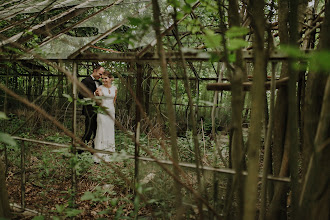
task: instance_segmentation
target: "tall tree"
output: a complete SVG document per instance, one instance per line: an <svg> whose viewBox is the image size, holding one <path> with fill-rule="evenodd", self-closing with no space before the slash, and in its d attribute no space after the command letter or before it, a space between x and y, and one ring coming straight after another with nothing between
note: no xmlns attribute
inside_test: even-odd
<svg viewBox="0 0 330 220"><path fill-rule="evenodd" d="M330 213L329 209L330 203L330 190L329 186L330 174L330 167L328 163L330 156L330 82L329 69L318 72L310 72L307 83L305 117L305 126L304 135L306 135L304 143L304 152L303 156L305 161L309 160L308 165L305 165L306 173L305 177L303 179L303 184L302 191L299 203L300 207L300 219L330 219ZM324 21L321 28L321 32L319 50L330 51L330 1L326 1L325 8L325 14ZM319 95L323 98L317 97Z"/></svg>
<svg viewBox="0 0 330 220"><path fill-rule="evenodd" d="M265 94L265 70L266 62L265 58L264 41L265 24L264 9L265 4L263 0L250 0L249 10L251 14L251 24L254 32L253 39L254 63L253 82L251 92L252 98L251 115L251 119L249 132L248 155L248 176L245 184L244 207L244 220L252 220L256 218L256 211L257 193L259 166L259 150L261 146L262 119L264 118Z"/></svg>
<svg viewBox="0 0 330 220"><path fill-rule="evenodd" d="M233 134L231 147L232 156L231 154L232 161L232 165L236 172L233 184L236 189L234 188L237 200L238 208L237 213L237 219L241 219L243 211L244 190L242 173L244 162L244 147L242 129L242 114L244 103L244 96L242 82L247 80L247 75L245 67L242 56L242 50L240 49L235 51L236 59L232 67L227 65L228 69L231 70L230 80L232 87L231 89L232 93L231 108L232 106L232 128ZM228 10L228 22L230 28L237 27L241 27L241 18L239 12L239 5L237 0L230 0Z"/></svg>
<svg viewBox="0 0 330 220"><path fill-rule="evenodd" d="M274 124L274 135L272 151L273 165L273 174L276 176L288 176L288 152L287 148L284 148L285 142L287 123L288 99L287 101L288 92L287 87L283 87L277 91L277 95L275 107ZM283 193L286 187L282 184L275 184L274 187L274 194L271 200L270 206L267 215L267 219L286 219L286 197L284 193ZM278 30L280 42L281 46L289 43L289 39L288 20L289 10L288 1L284 0L278 0ZM281 75L280 78L288 77L289 73L289 67L287 61L282 61Z"/></svg>

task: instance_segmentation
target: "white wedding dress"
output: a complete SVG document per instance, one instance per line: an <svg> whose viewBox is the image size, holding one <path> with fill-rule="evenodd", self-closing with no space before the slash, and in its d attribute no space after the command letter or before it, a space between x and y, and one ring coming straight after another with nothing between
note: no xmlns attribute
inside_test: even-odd
<svg viewBox="0 0 330 220"><path fill-rule="evenodd" d="M102 98L102 106L107 108L106 110L112 117L104 113L97 113L97 129L95 138L94 142L95 146L95 149L100 150L115 152L115 131L114 127L115 114L114 99L117 89L114 85L109 88L104 87L106 86L101 85L100 87L103 94ZM96 156L102 157L106 162L110 161L110 155L101 153L95 153L93 156L93 161L99 163L100 159Z"/></svg>

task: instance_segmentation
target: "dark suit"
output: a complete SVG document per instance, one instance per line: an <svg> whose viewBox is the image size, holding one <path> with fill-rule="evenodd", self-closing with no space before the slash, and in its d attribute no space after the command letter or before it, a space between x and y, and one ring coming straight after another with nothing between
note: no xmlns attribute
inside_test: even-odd
<svg viewBox="0 0 330 220"><path fill-rule="evenodd" d="M85 142L89 142L91 138L91 136L95 137L96 133L97 125L97 114L94 110L93 106L91 105L84 105L82 110L82 114L85 115L85 132L83 137L83 141ZM92 78L93 77L89 76L82 80L82 83L93 93L95 92L97 88L95 82ZM85 97L83 95L79 93L79 98L81 99ZM94 143L93 146L94 148Z"/></svg>

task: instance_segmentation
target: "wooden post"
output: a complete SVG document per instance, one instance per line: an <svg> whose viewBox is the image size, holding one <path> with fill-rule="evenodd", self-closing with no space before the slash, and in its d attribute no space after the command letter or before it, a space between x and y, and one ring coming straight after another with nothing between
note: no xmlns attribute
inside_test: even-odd
<svg viewBox="0 0 330 220"><path fill-rule="evenodd" d="M72 131L75 136L76 136L77 132L77 117L76 113L77 105L77 86L74 82L72 85L72 95L73 101L72 112L73 110L72 117ZM72 205L73 207L75 204L75 198L77 190L77 179L75 167L73 166L71 171L72 173L71 177L72 183L71 189L72 191L72 195L71 199ZM77 63L75 62L73 62L73 71L72 69L73 78L75 78L77 77L78 67ZM73 138L72 140L72 151L73 157L75 156L76 152L76 144Z"/></svg>
<svg viewBox="0 0 330 220"><path fill-rule="evenodd" d="M135 155L135 173L134 180L135 184L138 183L139 165L138 156L139 158L139 148L138 144L140 132L141 111L143 100L143 89L142 85L143 79L143 65L142 65L138 63L136 64L137 68L137 72L136 87L136 98L137 96L136 105L136 121L135 119L136 127L136 132Z"/></svg>
<svg viewBox="0 0 330 220"><path fill-rule="evenodd" d="M25 161L25 144L27 144L23 141L22 140L21 151L21 208L23 212L25 209L25 190L26 178Z"/></svg>
<svg viewBox="0 0 330 220"><path fill-rule="evenodd" d="M4 145L4 149L5 163L5 176L7 176L8 172L8 162L7 149L7 145ZM7 116L8 110L8 96L6 91L5 90L4 105L4 112ZM8 89L8 84L9 70L8 66L7 65L6 78L6 86Z"/></svg>
<svg viewBox="0 0 330 220"><path fill-rule="evenodd" d="M145 95L145 109L147 116L149 116L150 106L150 102L149 104L150 99L151 85L151 79L152 69L149 65L148 67L147 74L147 78L146 85L147 83L145 90L146 88Z"/></svg>

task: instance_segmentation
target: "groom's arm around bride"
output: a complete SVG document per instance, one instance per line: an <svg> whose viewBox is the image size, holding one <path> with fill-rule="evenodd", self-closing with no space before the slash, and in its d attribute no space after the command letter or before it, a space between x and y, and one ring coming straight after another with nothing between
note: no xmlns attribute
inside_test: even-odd
<svg viewBox="0 0 330 220"><path fill-rule="evenodd" d="M83 138L82 137L83 142L88 143L93 135L95 138L97 125L96 117L96 113L92 105L83 105L82 113L85 117L85 130ZM93 69L93 73L82 80L81 82L94 94L97 88L101 83L99 80L105 70L103 67L98 65ZM78 96L80 99L84 98L84 97L80 92ZM81 151L78 152L81 153Z"/></svg>

